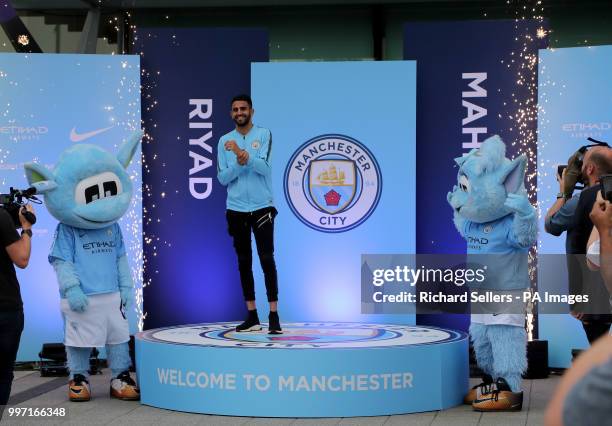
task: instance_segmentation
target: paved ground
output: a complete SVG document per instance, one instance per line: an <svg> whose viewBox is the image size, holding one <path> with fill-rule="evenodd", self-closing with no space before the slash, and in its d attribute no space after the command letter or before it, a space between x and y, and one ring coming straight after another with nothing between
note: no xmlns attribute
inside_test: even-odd
<svg viewBox="0 0 612 426"><path fill-rule="evenodd" d="M12 392L12 402L16 402L18 407L65 407L68 411L68 417L62 420L10 418L6 410L1 425L56 425L60 424L81 425L257 425L283 426L320 425L398 426L403 425L426 426L456 426L479 425L504 426L542 425L545 408L559 381L559 376L551 376L548 380L524 380L525 398L522 412L514 413L476 413L468 406L460 406L445 411L381 417L297 419L287 418L276 419L201 415L182 413L145 406L138 403L114 400L109 399L109 372L106 368L103 375L91 377L93 400L87 403L69 403L66 396L66 378L41 378L37 372L17 372Z"/></svg>

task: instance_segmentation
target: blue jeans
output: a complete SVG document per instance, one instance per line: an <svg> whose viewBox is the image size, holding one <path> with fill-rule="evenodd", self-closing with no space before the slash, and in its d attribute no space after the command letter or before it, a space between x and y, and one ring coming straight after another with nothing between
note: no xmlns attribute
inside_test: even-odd
<svg viewBox="0 0 612 426"><path fill-rule="evenodd" d="M13 371L22 332L24 325L24 315L22 309L17 311L0 311L0 406L6 405L9 399L13 378Z"/></svg>

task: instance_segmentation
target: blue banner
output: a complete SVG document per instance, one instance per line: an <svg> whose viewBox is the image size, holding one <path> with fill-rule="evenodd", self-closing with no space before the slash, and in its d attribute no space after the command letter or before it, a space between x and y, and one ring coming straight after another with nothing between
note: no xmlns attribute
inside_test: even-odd
<svg viewBox="0 0 612 426"><path fill-rule="evenodd" d="M116 153L120 144L140 129L140 76L139 57L131 55L14 54L2 53L0 61L0 104L4 106L0 124L0 161L1 193L8 193L10 187L24 189L28 186L23 167L24 162L38 162L52 169L64 150L76 144L84 143L97 145L112 153ZM59 303L59 290L55 273L47 259L58 221L48 213L44 205L35 205L37 222L33 227L32 251L28 267L24 270L16 269L24 304L25 324L17 360L22 361L37 360L43 343L63 341L63 323ZM119 222L122 229L135 287L140 290L142 281L141 158L138 150L128 170L135 189L129 210ZM141 303L129 310L130 330L136 333ZM59 84L66 81L71 84Z"/></svg>
<svg viewBox="0 0 612 426"><path fill-rule="evenodd" d="M148 138L142 147L145 155L144 182L144 251L146 260L144 274L145 328L208 321L234 320L242 317L245 311L234 250L227 229L225 214L226 189L217 182L216 149L219 137L235 127L230 118L230 101L235 94L250 92L250 63L268 61L268 40L266 31L254 29L156 28L139 28L136 40L136 51L141 53L143 68L143 119Z"/></svg>
<svg viewBox="0 0 612 426"><path fill-rule="evenodd" d="M473 21L408 23L404 29L404 58L418 60L417 91L417 152L416 174L418 183L416 191L417 204L416 215L416 249L418 253L431 254L442 253L457 254L466 252L466 243L456 230L452 218L452 210L446 200L446 195L457 182L457 171L453 159L478 147L488 136L500 135L507 147L507 156L511 158L518 153L527 153L529 158L528 176L535 172L535 102L537 98L537 75L536 70L538 49L546 45L544 23L533 20L507 21ZM419 323L463 329L467 329L470 320L465 316L423 315L418 318Z"/></svg>
<svg viewBox="0 0 612 426"><path fill-rule="evenodd" d="M540 51L540 60L538 140L538 199L541 207L540 222L540 229L544 229L544 219L548 208L555 202L559 187L555 177L558 165L567 164L569 158L578 148L589 143L586 138L591 137L597 140L612 142L612 120L609 115L612 108L612 84L609 71L612 66L612 46L593 46L591 47L568 48ZM568 315L542 315L539 320L540 338L549 340L549 363L550 367L565 368L570 367L572 358L571 350L575 348L587 348L589 345L580 322ZM539 238L539 253L565 253L565 233L558 237L541 232Z"/></svg>
<svg viewBox="0 0 612 426"><path fill-rule="evenodd" d="M274 142L272 149L272 171L275 204L279 212L275 226L275 249L278 271L281 318L299 321L383 321L409 323L414 322L414 315L382 317L365 315L361 302L361 255L369 253L414 253L415 175L415 90L416 64L410 60L389 62L280 63L254 64L252 87L256 123L271 130ZM265 295L261 275L257 282L257 294ZM264 297L260 297L261 309L267 310Z"/></svg>

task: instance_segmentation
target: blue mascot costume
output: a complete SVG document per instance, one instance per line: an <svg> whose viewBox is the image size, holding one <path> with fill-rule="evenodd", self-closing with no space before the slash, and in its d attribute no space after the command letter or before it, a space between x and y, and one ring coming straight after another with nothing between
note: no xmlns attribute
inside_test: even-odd
<svg viewBox="0 0 612 426"><path fill-rule="evenodd" d="M126 170L139 144L142 134L138 132L122 146L116 156L94 145L81 144L72 146L63 153L52 171L40 164L30 163L25 165L26 175L30 184L43 194L48 211L59 221L48 260L55 269L60 289L62 315L64 319L64 336L70 372L69 397L71 401L88 401L91 397L88 376L91 348L105 346L112 375L110 393L112 397L127 400L140 400L139 390L129 374L131 363L128 344L130 337L125 311L132 301L134 289L120 227L117 223L129 207L132 194L132 184Z"/></svg>
<svg viewBox="0 0 612 426"><path fill-rule="evenodd" d="M528 250L537 240L537 220L535 210L527 198L523 183L526 166L526 158L521 156L511 161L505 157L505 145L498 136L493 136L482 143L481 147L455 160L459 167L458 183L448 195L447 199L454 211L454 222L459 232L468 244L468 255L483 255L498 266L493 269L489 267L488 275L494 276L484 281L479 291L492 291L519 296L530 284L528 269ZM470 390L465 399L477 411L509 411L522 409L521 375L526 370L526 334L524 324L524 302L519 307L513 306L510 313L493 312L472 314L470 332L478 365L484 373L483 382ZM503 310L502 304L497 304L496 308Z"/></svg>

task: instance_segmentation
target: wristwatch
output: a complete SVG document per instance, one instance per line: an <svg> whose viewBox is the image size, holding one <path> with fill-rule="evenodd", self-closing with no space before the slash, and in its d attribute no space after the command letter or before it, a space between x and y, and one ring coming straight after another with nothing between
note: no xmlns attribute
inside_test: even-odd
<svg viewBox="0 0 612 426"><path fill-rule="evenodd" d="M562 198L566 200L567 200L572 197L570 197L566 196L563 192L559 192L556 197L557 199Z"/></svg>
<svg viewBox="0 0 612 426"><path fill-rule="evenodd" d="M25 229L27 230L22 230L21 232L21 236L24 236L22 235L27 234L31 239L32 237L32 230L30 229Z"/></svg>

